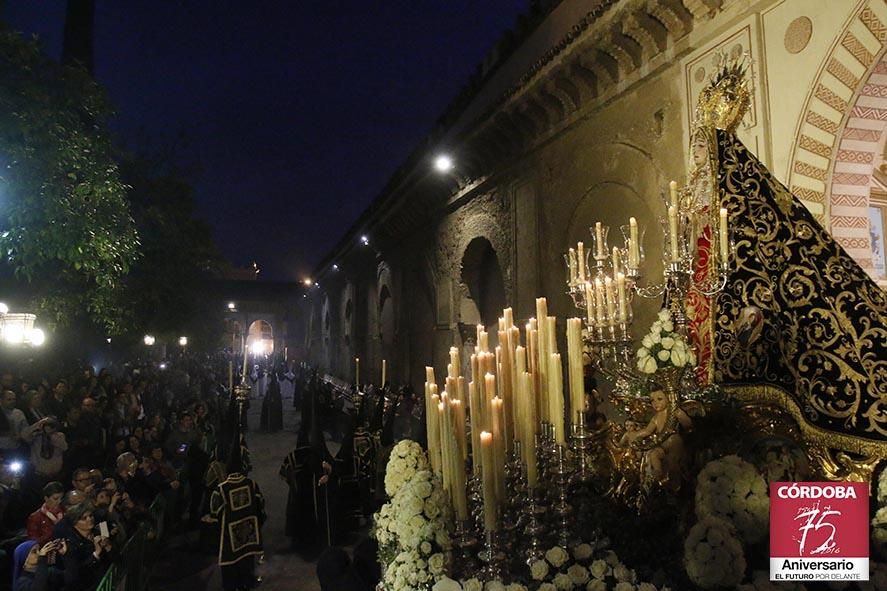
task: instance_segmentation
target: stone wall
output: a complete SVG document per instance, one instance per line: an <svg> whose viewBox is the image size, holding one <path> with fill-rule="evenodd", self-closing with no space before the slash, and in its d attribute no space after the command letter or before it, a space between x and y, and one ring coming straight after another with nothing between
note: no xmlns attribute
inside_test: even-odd
<svg viewBox="0 0 887 591"><path fill-rule="evenodd" d="M855 216L850 236L864 238L867 227L860 228L868 192L862 188L847 212L847 189L836 195L831 190L859 147L852 129L870 129L868 151L873 155L860 173L871 183L873 166L882 162L884 109L871 102L881 95L868 78L877 74L887 35L887 7L883 0L850 1L814 0L641 0L590 2L564 0L529 39L527 47L497 69L470 106L433 140L453 153L458 169L446 179L429 172L429 157L414 157L317 272L322 287L305 304L318 315L325 305L333 318L325 334L316 320L308 340L313 359L343 377L353 378L353 359L360 356L362 378L378 383L381 359L387 359L390 379L422 387L425 365L433 364L442 376L450 346L469 346L474 325L490 307L513 305L516 319L528 319L536 296L547 296L551 312L562 318L577 314L564 292L564 251L578 240L590 241L589 227L597 220L609 225L613 237L632 215L646 228L646 281L661 279L661 235L656 218L665 214L662 198L670 179L685 181L690 127L695 96L711 74L716 51L752 57L753 106L739 137L790 185L828 228L835 214ZM659 303L649 300L635 306L636 335L648 325ZM852 255L871 266L871 252L853 241ZM481 283L475 278L478 267L502 274ZM354 314L346 323L343 306L351 300ZM379 309L384 288L390 312ZM363 233L369 237L369 246L358 240Z"/></svg>

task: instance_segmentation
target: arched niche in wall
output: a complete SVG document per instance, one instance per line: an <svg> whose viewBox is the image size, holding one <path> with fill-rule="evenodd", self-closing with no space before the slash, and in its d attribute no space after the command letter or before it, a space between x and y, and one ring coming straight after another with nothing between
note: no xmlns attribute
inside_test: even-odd
<svg viewBox="0 0 887 591"><path fill-rule="evenodd" d="M256 320L249 325L247 340L247 345L251 353L258 354L269 354L273 353L274 347L274 338L272 325L268 322L264 320Z"/></svg>
<svg viewBox="0 0 887 591"><path fill-rule="evenodd" d="M506 295L502 269L496 252L489 240L484 237L476 237L470 241L463 254L461 268L461 280L467 287L472 302L480 320L487 327L495 325L502 310L506 305ZM462 307L467 307L469 311L474 312L467 302Z"/></svg>
<svg viewBox="0 0 887 591"><path fill-rule="evenodd" d="M563 252L580 241L585 243L590 269L595 266L592 237L594 225L598 221L609 228L607 240L610 256L615 245L623 249L626 243L620 226L628 225L630 217L635 217L644 231L643 242L645 260L642 266L642 282L661 282L662 274L661 254L663 239L663 234L655 215L651 210L649 196L646 200L629 184L616 181L604 181L591 187L579 202L573 213L566 235L569 241L561 247ZM632 306L635 314L633 335L643 335L653 320L661 302L657 300L644 300L636 295ZM569 313L579 316L581 312L576 308ZM566 267L563 263L563 279L566 280Z"/></svg>

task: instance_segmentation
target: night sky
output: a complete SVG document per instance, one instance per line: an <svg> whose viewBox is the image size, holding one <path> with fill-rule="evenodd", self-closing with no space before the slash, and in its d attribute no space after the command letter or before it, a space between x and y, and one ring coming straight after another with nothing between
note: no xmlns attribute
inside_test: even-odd
<svg viewBox="0 0 887 591"><path fill-rule="evenodd" d="M258 261L262 278L295 280L304 277L378 194L398 166L423 139L498 38L527 10L527 0L341 1L325 0L238 2L230 0L96 0L95 63L97 80L108 89L117 114L113 127L120 141L128 146L173 146L177 161L188 169L196 190L199 216L211 224L222 253L236 266ZM51 56L60 56L65 7L65 0L6 0L4 21L18 31L39 34Z"/></svg>

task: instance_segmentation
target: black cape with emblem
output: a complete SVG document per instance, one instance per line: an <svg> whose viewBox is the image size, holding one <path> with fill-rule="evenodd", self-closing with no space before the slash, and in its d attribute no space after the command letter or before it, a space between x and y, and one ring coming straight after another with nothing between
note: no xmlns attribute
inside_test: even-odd
<svg viewBox="0 0 887 591"><path fill-rule="evenodd" d="M218 558L220 566L224 567L234 565L248 558L252 561L252 557L263 553L261 527L265 520L264 499L257 484L246 476L248 469L248 451L245 447L245 441L239 428L235 426L228 461L229 476L216 487L210 498L210 515L219 521L219 545Z"/></svg>

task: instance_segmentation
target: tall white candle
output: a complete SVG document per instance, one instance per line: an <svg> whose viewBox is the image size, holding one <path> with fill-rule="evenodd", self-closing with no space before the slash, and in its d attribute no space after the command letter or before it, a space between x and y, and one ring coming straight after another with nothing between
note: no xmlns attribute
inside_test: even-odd
<svg viewBox="0 0 887 591"><path fill-rule="evenodd" d="M619 322L623 323L627 322L627 303L626 292L625 275L622 273L618 273L616 282L617 286L617 294L619 306Z"/></svg>
<svg viewBox="0 0 887 591"><path fill-rule="evenodd" d="M571 247L568 252L568 258L569 280L571 285L576 283L577 279L577 262L576 251Z"/></svg>
<svg viewBox="0 0 887 591"><path fill-rule="evenodd" d="M597 248L596 252L598 257L602 258L606 257L606 247L603 242L603 235L602 226L601 222L596 222L595 227L596 246Z"/></svg>
<svg viewBox="0 0 887 591"><path fill-rule="evenodd" d="M578 281L582 282L585 280L586 270L586 260L584 246L584 242L578 242L577 247L577 251Z"/></svg>
<svg viewBox="0 0 887 591"><path fill-rule="evenodd" d="M637 222L634 217L630 217L629 223L630 231L630 237L629 254L631 261L630 267L637 268L639 265L640 252L639 233Z"/></svg>
<svg viewBox="0 0 887 591"><path fill-rule="evenodd" d="M672 261L675 262L679 261L678 221L678 214L676 206L670 206L668 210L668 216L670 235L671 257Z"/></svg>
<svg viewBox="0 0 887 591"><path fill-rule="evenodd" d="M382 388L385 385L387 376L386 377L387 369L387 362L384 358L382 361L382 365L381 382Z"/></svg>

